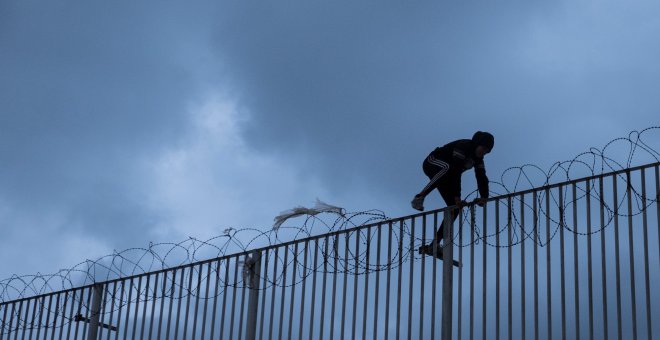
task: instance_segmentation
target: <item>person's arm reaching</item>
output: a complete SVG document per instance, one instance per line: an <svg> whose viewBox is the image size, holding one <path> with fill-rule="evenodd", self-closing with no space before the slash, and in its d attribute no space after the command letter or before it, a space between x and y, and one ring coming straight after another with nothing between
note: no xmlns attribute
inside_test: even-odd
<svg viewBox="0 0 660 340"><path fill-rule="evenodd" d="M485 165L482 159L475 166L475 174L480 195L479 204L483 205L489 196L489 181L486 175Z"/></svg>

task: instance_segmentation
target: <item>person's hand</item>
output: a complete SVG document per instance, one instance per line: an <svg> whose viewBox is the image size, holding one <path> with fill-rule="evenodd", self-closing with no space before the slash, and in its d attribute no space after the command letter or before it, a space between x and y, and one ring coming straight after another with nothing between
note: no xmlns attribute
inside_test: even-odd
<svg viewBox="0 0 660 340"><path fill-rule="evenodd" d="M479 205L481 207L482 207L487 203L487 199L483 198L477 198L476 200L475 198L475 203Z"/></svg>
<svg viewBox="0 0 660 340"><path fill-rule="evenodd" d="M469 204L465 201L460 199L460 197L456 197L455 200L455 205L459 210L463 208L465 206Z"/></svg>

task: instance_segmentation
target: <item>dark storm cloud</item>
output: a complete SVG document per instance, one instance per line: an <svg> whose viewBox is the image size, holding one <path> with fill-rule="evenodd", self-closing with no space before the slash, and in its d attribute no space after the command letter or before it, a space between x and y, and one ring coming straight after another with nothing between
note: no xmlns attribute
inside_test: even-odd
<svg viewBox="0 0 660 340"><path fill-rule="evenodd" d="M457 138L469 138L476 129L494 132L497 147L486 161L493 181L508 166L536 162L545 167L633 130L657 123L660 83L657 5L637 1L625 4L578 2L545 4L525 2L454 4L430 2L401 4L339 2L182 4L164 3L43 3L22 1L0 3L0 223L20 236L5 239L25 241L22 228L47 239L27 242L33 251L48 243L48 233L81 236L74 244L84 244L91 238L111 248L145 244L155 233L168 240L176 237L157 225L177 224L180 231L198 232L185 224L192 221L211 233L216 226L237 225L230 216L241 216L240 223L268 227L268 217L295 204L305 205L316 196L350 209L381 208L392 216L410 212L408 200L426 181L420 170L421 160L432 148ZM210 116L228 124L195 125L191 102L203 108L213 96L228 99L230 114L212 105ZM258 207L260 214L245 214Z"/></svg>
<svg viewBox="0 0 660 340"><path fill-rule="evenodd" d="M349 190L355 182L367 182L372 190L411 194L419 184L419 162L432 148L457 138L469 138L476 129L491 130L498 140L494 155L502 165L496 172L507 166L544 160L534 154L520 150L521 145L539 145L539 150L554 145L546 157L548 162L568 158L592 145L607 142L582 133L587 126L601 131L614 122L632 122L624 117L634 111L635 123L626 123L625 131L648 126L657 112L658 100L650 91L658 88L658 71L645 55L660 56L657 44L650 44L659 26L648 22L647 5L634 6L623 13L613 2L596 8L584 2L547 5L527 2L460 5L441 3L394 4L354 3L253 4L242 2L221 13L220 34L216 38L218 51L243 94L241 99L255 116L245 138L257 148L292 154L309 161L307 171L320 173L338 191ZM617 20L617 26L609 26L613 18ZM574 136L567 142L564 136Z"/></svg>
<svg viewBox="0 0 660 340"><path fill-rule="evenodd" d="M6 197L14 212L37 215L64 210L70 216L62 225L83 227L110 237L118 237L124 232L148 223L149 213L139 203L141 199L139 165L142 160L177 142L186 123L185 101L195 93L194 75L179 49L185 30L178 31L177 19L186 16L173 10L139 5L116 7L107 4L73 3L22 3L4 5L0 37L0 75L0 103L2 107L0 142L0 195ZM160 23L170 19L168 26Z"/></svg>

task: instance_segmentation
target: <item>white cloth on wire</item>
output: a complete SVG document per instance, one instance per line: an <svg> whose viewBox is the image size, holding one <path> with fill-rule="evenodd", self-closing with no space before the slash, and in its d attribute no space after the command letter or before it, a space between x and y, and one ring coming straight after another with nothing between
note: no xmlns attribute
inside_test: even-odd
<svg viewBox="0 0 660 340"><path fill-rule="evenodd" d="M325 212L329 212L338 214L344 217L345 211L343 208L331 205L323 202L317 199L314 208L306 208L301 206L293 208L289 210L284 211L274 218L273 230L277 230L285 221L291 218L300 216L305 215L309 215L313 216Z"/></svg>

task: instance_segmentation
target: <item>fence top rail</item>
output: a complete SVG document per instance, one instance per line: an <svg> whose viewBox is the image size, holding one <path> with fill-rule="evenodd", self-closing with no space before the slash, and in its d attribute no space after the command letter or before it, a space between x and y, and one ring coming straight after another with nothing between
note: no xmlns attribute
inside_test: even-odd
<svg viewBox="0 0 660 340"><path fill-rule="evenodd" d="M441 208L367 224L354 227L285 242L244 251L174 267L127 276L105 281L97 282L81 286L8 301L0 302L0 306L4 306L32 299L37 299L75 291L88 289L100 284L106 285L108 284L131 280L146 276L160 274L204 265L210 263L248 255L255 252L261 252L282 247L287 247L292 245L314 241L319 239L332 237L374 227L380 227L384 225L391 225L420 217L439 214L455 208L455 206L450 206ZM530 193L548 190L560 187L622 174L660 166L660 162L655 162L647 164L591 176L555 183L489 198L487 202L502 200L525 195ZM466 206L474 206L476 203L470 203Z"/></svg>

